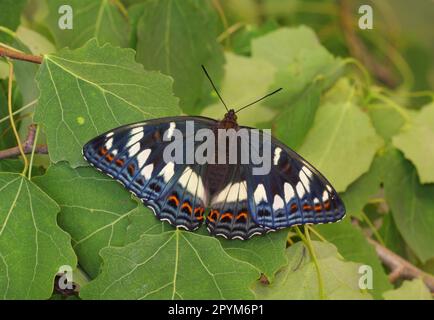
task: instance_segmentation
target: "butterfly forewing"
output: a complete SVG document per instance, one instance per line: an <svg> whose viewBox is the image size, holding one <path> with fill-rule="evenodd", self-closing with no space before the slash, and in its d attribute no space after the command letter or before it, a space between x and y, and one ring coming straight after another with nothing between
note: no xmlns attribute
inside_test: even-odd
<svg viewBox="0 0 434 320"><path fill-rule="evenodd" d="M256 223L267 228L276 229L302 224L314 224L334 222L341 220L345 214L345 208L337 193L326 179L316 169L300 156L282 143L271 137L271 169L268 175L253 175L251 170L247 170L246 178L248 189L249 209ZM260 152L264 150L252 148L252 152Z"/></svg>
<svg viewBox="0 0 434 320"><path fill-rule="evenodd" d="M152 209L154 213L159 219L189 230L197 229L203 221L208 196L202 180L206 166L179 164L172 162L166 162L164 158L164 150L170 142L163 139L164 135L169 133L175 128L184 133L185 140L185 127L188 117L174 117L127 125L101 135L93 139L84 146L83 153L85 159L98 169L120 182L146 205ZM215 121L205 118L201 121L195 119L196 129L215 125Z"/></svg>

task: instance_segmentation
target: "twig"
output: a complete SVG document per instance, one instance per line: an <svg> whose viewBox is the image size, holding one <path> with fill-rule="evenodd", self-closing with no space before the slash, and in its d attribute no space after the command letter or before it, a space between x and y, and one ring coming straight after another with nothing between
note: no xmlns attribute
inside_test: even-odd
<svg viewBox="0 0 434 320"><path fill-rule="evenodd" d="M23 146L23 151L26 155L32 153L33 146L35 138L36 128L36 126L37 125L33 124L29 126L27 138L26 139L22 146ZM3 150L0 150L0 159L2 159L14 157L20 155L21 153L18 146ZM48 153L48 149L46 145L37 145L35 148L34 152L38 154L46 154Z"/></svg>
<svg viewBox="0 0 434 320"><path fill-rule="evenodd" d="M343 32L346 41L351 54L353 56L362 62L370 72L375 75L376 78L387 86L392 88L397 86L398 82L399 82L394 73L383 63L376 61L367 48L357 35L354 29L350 5L348 0L339 0L339 14L340 22Z"/></svg>
<svg viewBox="0 0 434 320"><path fill-rule="evenodd" d="M25 61L34 63L39 64L41 64L43 60L43 58L44 57L27 54L14 50L0 46L0 57L8 57L12 59Z"/></svg>
<svg viewBox="0 0 434 320"><path fill-rule="evenodd" d="M421 278L433 294L434 292L434 277L413 265L409 262L404 259L387 248L383 246L374 240L367 238L368 242L372 244L375 248L378 256L385 266L386 265L391 271L389 278L390 282L394 283L399 279L408 279Z"/></svg>

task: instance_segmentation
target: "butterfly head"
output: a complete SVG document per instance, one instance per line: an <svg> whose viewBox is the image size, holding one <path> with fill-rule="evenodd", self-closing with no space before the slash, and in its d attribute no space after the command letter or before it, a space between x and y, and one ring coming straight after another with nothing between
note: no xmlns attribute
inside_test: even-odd
<svg viewBox="0 0 434 320"><path fill-rule="evenodd" d="M218 126L225 129L229 129L232 128L236 129L238 128L237 117L236 113L234 109L230 109L225 115L223 119L223 120L220 121L220 126Z"/></svg>

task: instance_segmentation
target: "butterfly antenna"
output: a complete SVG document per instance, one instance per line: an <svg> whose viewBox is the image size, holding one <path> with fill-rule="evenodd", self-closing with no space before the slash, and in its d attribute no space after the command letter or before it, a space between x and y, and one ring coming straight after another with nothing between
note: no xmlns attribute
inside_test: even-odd
<svg viewBox="0 0 434 320"><path fill-rule="evenodd" d="M204 72L211 84L214 90L218 96L220 100L224 106L227 112L228 111L229 111L227 106L217 89L211 78L208 73L204 65L201 65L202 68Z"/></svg>
<svg viewBox="0 0 434 320"><path fill-rule="evenodd" d="M237 113L242 110L252 105L257 103L270 96L273 95L282 90L282 88L279 88L273 91L274 92L269 93L262 97L242 107L235 112L236 113Z"/></svg>

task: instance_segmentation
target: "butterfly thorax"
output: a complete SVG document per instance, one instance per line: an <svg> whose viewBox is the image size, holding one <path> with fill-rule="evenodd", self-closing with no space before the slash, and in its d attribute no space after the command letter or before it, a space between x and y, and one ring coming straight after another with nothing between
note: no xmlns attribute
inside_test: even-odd
<svg viewBox="0 0 434 320"><path fill-rule="evenodd" d="M229 129L234 128L232 129L238 130L237 116L236 115L235 110L231 109L225 114L223 120L219 121L218 126L219 129Z"/></svg>

